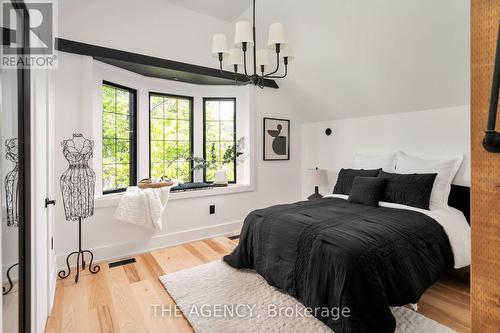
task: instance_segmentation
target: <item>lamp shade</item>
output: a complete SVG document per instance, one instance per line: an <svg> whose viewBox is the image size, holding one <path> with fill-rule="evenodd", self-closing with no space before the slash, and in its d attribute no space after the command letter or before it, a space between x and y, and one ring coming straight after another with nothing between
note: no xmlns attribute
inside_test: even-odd
<svg viewBox="0 0 500 333"><path fill-rule="evenodd" d="M321 169L307 169L305 175L306 181L308 185L317 186L327 186L328 184L328 175L327 170Z"/></svg>
<svg viewBox="0 0 500 333"><path fill-rule="evenodd" d="M227 41L225 34L216 34L213 36L212 45L212 54L214 57L218 57L219 53L223 53L225 56L228 52Z"/></svg>
<svg viewBox="0 0 500 333"><path fill-rule="evenodd" d="M282 45L286 44L286 38L284 26L280 23L274 23L270 25L268 39L268 45L270 48L274 48L276 44L282 44Z"/></svg>
<svg viewBox="0 0 500 333"><path fill-rule="evenodd" d="M265 49L260 49L262 50L258 50L256 56L257 56L256 63L258 67L263 66L266 68L269 67L270 64L268 55L268 51Z"/></svg>
<svg viewBox="0 0 500 333"><path fill-rule="evenodd" d="M250 22L246 21L241 21L237 22L235 27L234 46L240 48L242 47L242 43L246 42L249 47L253 45L253 37L252 28Z"/></svg>
<svg viewBox="0 0 500 333"><path fill-rule="evenodd" d="M235 48L231 48L229 52L229 54L228 61L229 65L243 65L244 61L243 60L243 53L241 49Z"/></svg>
<svg viewBox="0 0 500 333"><path fill-rule="evenodd" d="M281 60L283 60L286 56L288 59L288 61L289 63L294 60L295 56L294 52L293 45L289 43L290 44L286 44L281 50L280 55Z"/></svg>

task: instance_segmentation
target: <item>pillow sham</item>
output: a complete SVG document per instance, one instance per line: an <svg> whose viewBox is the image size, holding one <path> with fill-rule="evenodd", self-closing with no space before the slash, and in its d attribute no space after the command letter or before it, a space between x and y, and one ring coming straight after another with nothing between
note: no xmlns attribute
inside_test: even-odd
<svg viewBox="0 0 500 333"><path fill-rule="evenodd" d="M353 181L351 190L348 199L349 202L357 203L371 206L378 207L381 196L383 193L386 182L386 178L370 177L364 177L356 176Z"/></svg>
<svg viewBox="0 0 500 333"><path fill-rule="evenodd" d="M423 209L429 210L430 199L437 173L427 174L408 174L388 173L381 171L377 177L387 180L384 191L381 197L381 201L396 203Z"/></svg>
<svg viewBox="0 0 500 333"><path fill-rule="evenodd" d="M354 153L353 158L353 169L373 169L380 168L387 172L394 172L395 170L397 158L397 152L379 155L366 155L358 153Z"/></svg>
<svg viewBox="0 0 500 333"><path fill-rule="evenodd" d="M397 173L437 173L430 199L430 205L437 207L448 207L448 199L451 189L452 182L463 160L463 156L459 156L448 158L425 158L410 156L400 152L398 155L396 170Z"/></svg>
<svg viewBox="0 0 500 333"><path fill-rule="evenodd" d="M368 170L360 169L346 169L342 168L339 173L338 178L336 184L334 188L333 194L344 194L349 195L351 190L353 181L356 176L371 177L376 177L381 170L381 169Z"/></svg>

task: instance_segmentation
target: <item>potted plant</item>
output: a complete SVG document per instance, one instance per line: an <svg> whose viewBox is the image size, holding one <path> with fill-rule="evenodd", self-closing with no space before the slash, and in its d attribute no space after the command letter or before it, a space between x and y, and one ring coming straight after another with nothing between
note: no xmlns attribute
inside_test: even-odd
<svg viewBox="0 0 500 333"><path fill-rule="evenodd" d="M186 160L193 161L193 170L215 170L215 178L213 182L215 186L228 186L226 166L234 162L240 162L244 160L244 146L245 138L241 137L236 142L236 143L227 148L219 161L217 159L217 154L215 144L214 142L210 149L209 156L206 158L191 156Z"/></svg>

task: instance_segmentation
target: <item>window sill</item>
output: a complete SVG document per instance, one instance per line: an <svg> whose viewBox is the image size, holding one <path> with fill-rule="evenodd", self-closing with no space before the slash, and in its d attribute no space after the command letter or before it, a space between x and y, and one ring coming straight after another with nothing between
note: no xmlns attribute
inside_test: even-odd
<svg viewBox="0 0 500 333"><path fill-rule="evenodd" d="M169 200L178 200L195 198L211 196L233 194L253 191L254 189L253 185L247 184L236 184L225 187L218 187L210 189L188 191L184 192L175 192L170 194ZM120 193L103 195L95 198L95 208L100 208L117 206L119 202L121 197L126 193L124 192Z"/></svg>

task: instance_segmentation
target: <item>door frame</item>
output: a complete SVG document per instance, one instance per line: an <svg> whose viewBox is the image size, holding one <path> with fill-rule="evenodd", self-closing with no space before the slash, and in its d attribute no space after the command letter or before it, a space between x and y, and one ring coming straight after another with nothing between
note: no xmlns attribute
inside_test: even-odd
<svg viewBox="0 0 500 333"><path fill-rule="evenodd" d="M19 328L19 332L31 332L31 326L31 219L31 117L31 81L30 76L31 72L29 67L17 68L18 76L18 165L19 174L18 178L19 198L19 290L19 307L18 311ZM22 39L22 47L18 53L25 56L30 54L29 45L29 13L28 9L23 1L11 2L23 24Z"/></svg>

